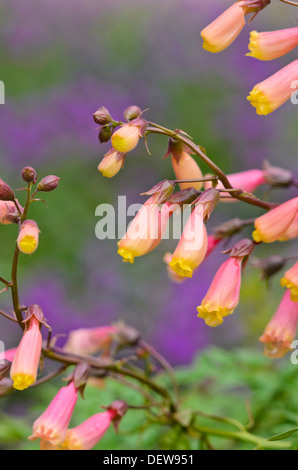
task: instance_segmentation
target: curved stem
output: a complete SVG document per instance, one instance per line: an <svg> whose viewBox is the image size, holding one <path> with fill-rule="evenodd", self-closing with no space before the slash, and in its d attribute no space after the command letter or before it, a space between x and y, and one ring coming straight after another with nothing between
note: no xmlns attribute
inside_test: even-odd
<svg viewBox="0 0 298 470"><path fill-rule="evenodd" d="M288 0L279 0L282 2L286 4L294 6L298 6L298 3Z"/></svg>

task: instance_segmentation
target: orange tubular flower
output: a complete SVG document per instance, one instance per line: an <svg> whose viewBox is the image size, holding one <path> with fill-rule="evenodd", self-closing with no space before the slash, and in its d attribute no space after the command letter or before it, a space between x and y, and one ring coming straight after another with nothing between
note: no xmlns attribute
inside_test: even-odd
<svg viewBox="0 0 298 470"><path fill-rule="evenodd" d="M78 426L74 428L68 430L66 434L65 440L62 445L62 449L73 450L91 450L102 438L108 429L116 414L115 410L109 410L97 414L91 417Z"/></svg>
<svg viewBox="0 0 298 470"><path fill-rule="evenodd" d="M290 200L273 209L255 220L255 230L252 235L255 242L260 242L271 243L279 240L290 226L294 220L296 216L298 209L298 197Z"/></svg>
<svg viewBox="0 0 298 470"><path fill-rule="evenodd" d="M159 204L157 202L157 197L154 193L141 208L129 226L125 236L118 243L118 253L123 257L123 261L133 263L135 258L145 255L154 249L161 241L167 226L169 218L171 214L170 205L164 204L160 210Z"/></svg>
<svg viewBox="0 0 298 470"><path fill-rule="evenodd" d="M298 211L293 221L286 231L285 231L279 239L279 241L287 241L298 237Z"/></svg>
<svg viewBox="0 0 298 470"><path fill-rule="evenodd" d="M98 167L98 169L102 174L104 177L111 178L115 176L121 169L123 167L125 155L124 153L121 153L112 149L112 151L108 152L104 157L100 163Z"/></svg>
<svg viewBox="0 0 298 470"><path fill-rule="evenodd" d="M298 60L295 60L285 67L264 81L256 85L247 98L256 109L257 114L262 115L266 115L271 113L277 109L287 101L295 91L295 87L297 88L298 76Z"/></svg>
<svg viewBox="0 0 298 470"><path fill-rule="evenodd" d="M10 375L13 382L13 387L18 390L25 390L35 382L39 365L42 345L42 336L40 330L41 323L33 314L28 321L21 341L18 347L11 366Z"/></svg>
<svg viewBox="0 0 298 470"><path fill-rule="evenodd" d="M225 49L230 46L240 33L246 24L245 17L245 12L242 6L245 2L236 2L205 28L201 32L201 36L204 40L203 47L206 50L213 53L217 53Z"/></svg>
<svg viewBox="0 0 298 470"><path fill-rule="evenodd" d="M288 53L298 45L298 27L297 27L287 29L269 32L265 32L259 33L256 31L252 31L250 34L250 42L248 47L250 52L245 55L250 56L260 60L267 61L273 60L282 56Z"/></svg>
<svg viewBox="0 0 298 470"><path fill-rule="evenodd" d="M57 446L64 441L66 434L78 396L77 390L72 380L66 387L61 388L44 413L34 422L33 429L33 433L28 439L33 441L41 438L41 448L45 450L49 446Z"/></svg>
<svg viewBox="0 0 298 470"><path fill-rule="evenodd" d="M117 330L117 328L113 326L104 326L102 327L86 329L79 329L71 331L68 338L67 342L64 348L67 352L80 355L91 355L95 353L100 350L103 350L104 353L108 353L113 339L113 335Z"/></svg>
<svg viewBox="0 0 298 470"><path fill-rule="evenodd" d="M39 239L39 235L40 231L36 222L32 220L27 220L21 225L17 241L18 247L21 252L25 254L30 254L34 253L38 246Z"/></svg>
<svg viewBox="0 0 298 470"><path fill-rule="evenodd" d="M239 302L240 289L241 285L241 272L242 258L231 257L223 263L217 272L206 295L203 300L200 306L196 307L199 313L198 317L204 319L206 324L211 327L215 327L223 323L223 318L233 313Z"/></svg>
<svg viewBox="0 0 298 470"><path fill-rule="evenodd" d="M171 262L169 264L170 268L180 276L188 277L191 278L195 269L199 266L204 259L207 251L208 241L207 233L204 221L204 203L196 205L189 218L185 226L180 240L173 255Z"/></svg>
<svg viewBox="0 0 298 470"><path fill-rule="evenodd" d="M182 151L179 159L175 158L175 156L172 156L172 164L175 175L177 180L198 179L202 178L202 173L196 161L186 151ZM180 186L181 190L189 188L193 188L199 191L202 186L202 182L191 182L189 183L181 183Z"/></svg>
<svg viewBox="0 0 298 470"><path fill-rule="evenodd" d="M291 294L291 300L294 302L298 302L298 261L295 265L286 272L280 282L281 282L281 286L285 287L289 289Z"/></svg>
<svg viewBox="0 0 298 470"><path fill-rule="evenodd" d="M291 344L295 338L298 319L298 303L292 301L290 297L290 291L287 290L284 295L282 300L276 312L265 329L264 333L259 340L265 344L264 354L269 357L274 358L279 358L284 356L287 352L291 350Z"/></svg>

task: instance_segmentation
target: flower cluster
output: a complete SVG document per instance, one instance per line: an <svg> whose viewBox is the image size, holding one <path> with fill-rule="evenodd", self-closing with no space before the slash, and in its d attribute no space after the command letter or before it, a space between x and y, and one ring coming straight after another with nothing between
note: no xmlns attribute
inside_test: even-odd
<svg viewBox="0 0 298 470"><path fill-rule="evenodd" d="M236 39L246 24L246 16L253 13L253 17L270 3L270 0L238 0L221 15L205 28L202 30L201 35L204 41L203 48L211 52L216 53L224 50ZM257 114L262 115L266 115L273 112L288 100L298 87L298 60L295 60L270 77L256 85L250 93L248 99L256 109ZM281 30L265 32L252 31L250 34L249 51L246 55L263 61L270 61L279 58L294 49L298 44L298 27Z"/></svg>

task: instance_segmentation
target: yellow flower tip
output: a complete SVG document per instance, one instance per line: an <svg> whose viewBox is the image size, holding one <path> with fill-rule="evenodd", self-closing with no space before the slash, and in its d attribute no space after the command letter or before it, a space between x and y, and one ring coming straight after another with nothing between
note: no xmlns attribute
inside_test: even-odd
<svg viewBox="0 0 298 470"><path fill-rule="evenodd" d="M291 294L290 296L292 301L294 302L298 302L298 286L292 283L292 282L285 278L281 278L280 281L281 286L289 289Z"/></svg>
<svg viewBox="0 0 298 470"><path fill-rule="evenodd" d="M250 101L251 105L255 107L256 109L256 113L259 115L267 115L274 111L274 109L272 105L263 92L255 87L250 93L250 94L247 98L248 101Z"/></svg>
<svg viewBox="0 0 298 470"><path fill-rule="evenodd" d="M18 374L12 377L13 383L13 388L14 388L21 391L26 389L30 387L35 381L36 378L34 376L26 374Z"/></svg>
<svg viewBox="0 0 298 470"><path fill-rule="evenodd" d="M223 322L223 318L233 313L235 309L229 310L225 309L227 308L222 308L218 306L216 307L212 306L208 304L203 304L197 307L197 311L199 312L197 316L200 318L204 319L204 320L206 324L207 325L211 327L216 327L222 324Z"/></svg>
<svg viewBox="0 0 298 470"><path fill-rule="evenodd" d="M260 233L258 230L254 230L256 231L253 231L252 235L253 239L256 243L261 243L259 242L263 241Z"/></svg>
<svg viewBox="0 0 298 470"><path fill-rule="evenodd" d="M20 240L19 239L18 246L21 252L22 252L25 254L32 254L36 250L38 245L37 241L35 237L31 235L27 235Z"/></svg>
<svg viewBox="0 0 298 470"><path fill-rule="evenodd" d="M180 276L185 277L192 278L193 273L193 269L187 264L185 260L179 259L177 260L172 260L169 264L170 268L177 274Z"/></svg>
<svg viewBox="0 0 298 470"><path fill-rule="evenodd" d="M291 347L282 341L277 341L275 342L271 342L265 343L264 348L264 355L267 357L274 359L281 358L285 356L290 350L291 352Z"/></svg>
<svg viewBox="0 0 298 470"><path fill-rule="evenodd" d="M80 441L76 437L72 435L67 435L71 433L70 432L69 430L66 435L66 437L64 441L61 445L61 448L64 450L83 450L83 447Z"/></svg>
<svg viewBox="0 0 298 470"><path fill-rule="evenodd" d="M123 262L128 262L132 264L134 263L134 259L135 257L132 251L128 250L124 248L119 248L118 250L118 254L123 257Z"/></svg>
<svg viewBox="0 0 298 470"><path fill-rule="evenodd" d="M212 44L206 40L205 40L203 36L202 36L204 40L203 45L202 44L203 49L207 51L212 53L216 53L221 52L222 49L219 47Z"/></svg>

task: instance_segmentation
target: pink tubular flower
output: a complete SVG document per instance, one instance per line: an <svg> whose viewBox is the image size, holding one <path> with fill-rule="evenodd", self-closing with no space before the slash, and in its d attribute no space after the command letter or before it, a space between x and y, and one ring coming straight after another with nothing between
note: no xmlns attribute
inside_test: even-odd
<svg viewBox="0 0 298 470"><path fill-rule="evenodd" d="M108 177L109 178L113 177L120 171L123 166L125 155L124 153L121 153L112 149L112 151L108 152L104 157L98 166L98 170L101 172L104 177Z"/></svg>
<svg viewBox="0 0 298 470"><path fill-rule="evenodd" d="M287 229L281 236L279 239L279 241L287 241L298 237L298 211L293 221L289 227Z"/></svg>
<svg viewBox="0 0 298 470"><path fill-rule="evenodd" d="M200 306L196 307L199 313L198 317L204 319L206 324L211 327L215 327L223 323L223 318L233 313L239 302L240 289L241 285L241 272L242 258L231 257L223 263L217 272L206 295L203 300Z"/></svg>
<svg viewBox="0 0 298 470"><path fill-rule="evenodd" d="M108 429L111 423L116 415L116 412L112 410L108 410L101 413L96 414L88 419L78 426L67 431L65 439L62 444L62 448L69 450L91 450L101 439L104 435Z"/></svg>
<svg viewBox="0 0 298 470"><path fill-rule="evenodd" d="M257 114L262 115L266 115L273 112L288 100L298 87L298 60L295 60L264 81L256 85L250 93L247 99L251 102L252 106L256 107Z"/></svg>
<svg viewBox="0 0 298 470"><path fill-rule="evenodd" d="M192 156L191 156L186 152L182 150L179 160L172 156L172 164L175 175L177 180L198 179L202 178L202 173L197 163ZM181 190L189 188L193 188L199 191L203 183L199 182L191 182L189 183L180 183Z"/></svg>
<svg viewBox="0 0 298 470"><path fill-rule="evenodd" d="M199 266L205 257L207 250L208 241L206 228L204 222L204 203L196 205L189 218L185 226L180 240L173 254L172 260L169 264L170 268L180 276L189 277L191 278L195 269Z"/></svg>
<svg viewBox="0 0 298 470"><path fill-rule="evenodd" d="M298 196L284 203L268 212L255 220L255 230L252 235L255 242L260 242L271 243L281 238L290 226L294 220L296 216L298 209Z"/></svg>
<svg viewBox="0 0 298 470"><path fill-rule="evenodd" d="M298 319L298 303L292 301L290 297L290 293L287 289L276 312L265 329L264 333L259 340L265 344L264 354L269 357L274 358L279 358L284 356L287 352L291 350L291 344L295 338Z"/></svg>
<svg viewBox="0 0 298 470"><path fill-rule="evenodd" d="M29 387L35 382L39 365L42 345L42 336L40 330L41 325L38 319L33 315L28 321L21 341L18 347L11 366L10 375L13 382L13 387L19 390L23 390Z"/></svg>
<svg viewBox="0 0 298 470"><path fill-rule="evenodd" d="M263 170L255 169L251 169L253 170L249 170L232 174L227 175L228 179L232 186L236 189L241 189L246 192L252 193L260 186L266 183ZM237 199L233 198L225 198L221 200L224 202L237 202ZM205 184L205 189L212 187L212 183L208 181ZM217 189L222 189L224 188L223 184L219 181L217 185Z"/></svg>
<svg viewBox="0 0 298 470"><path fill-rule="evenodd" d="M67 352L80 355L91 355L100 350L103 350L104 353L108 353L111 344L113 340L113 335L117 330L117 328L113 326L104 326L102 327L86 329L79 329L71 331L68 338L67 342L64 348Z"/></svg>
<svg viewBox="0 0 298 470"><path fill-rule="evenodd" d="M287 29L269 32L265 32L259 33L256 31L252 31L250 34L250 39L249 48L250 52L245 55L264 61L269 61L280 57L288 53L298 45L298 27L297 27Z"/></svg>
<svg viewBox="0 0 298 470"><path fill-rule="evenodd" d="M289 289L291 294L291 300L294 302L298 302L298 261L295 265L286 272L280 282L281 282L281 286L285 287Z"/></svg>
<svg viewBox="0 0 298 470"><path fill-rule="evenodd" d="M41 438L41 447L44 448L49 444L56 447L64 441L66 434L78 396L78 392L72 380L66 387L61 388L48 407L42 415L34 422L33 429L33 433L28 439L33 441Z"/></svg>
<svg viewBox="0 0 298 470"><path fill-rule="evenodd" d="M27 220L21 225L17 241L18 247L21 252L25 254L31 254L37 249L39 240L39 235L40 231L36 222L32 220Z"/></svg>
<svg viewBox="0 0 298 470"><path fill-rule="evenodd" d="M205 28L201 32L201 36L204 40L203 47L206 50L213 53L219 52L227 48L236 38L240 33L246 24L245 19L245 13L242 7L243 2L236 2Z"/></svg>
<svg viewBox="0 0 298 470"><path fill-rule="evenodd" d="M159 204L157 202L156 195L152 195L141 208L129 226L125 236L118 243L118 253L123 257L123 261L133 263L135 258L145 255L154 249L161 241L167 226L171 211L170 205L164 204L160 210Z"/></svg>
<svg viewBox="0 0 298 470"><path fill-rule="evenodd" d="M211 254L216 247L222 240L221 238L217 238L217 237L213 235L209 235L208 238L208 243L207 250L205 258Z"/></svg>

